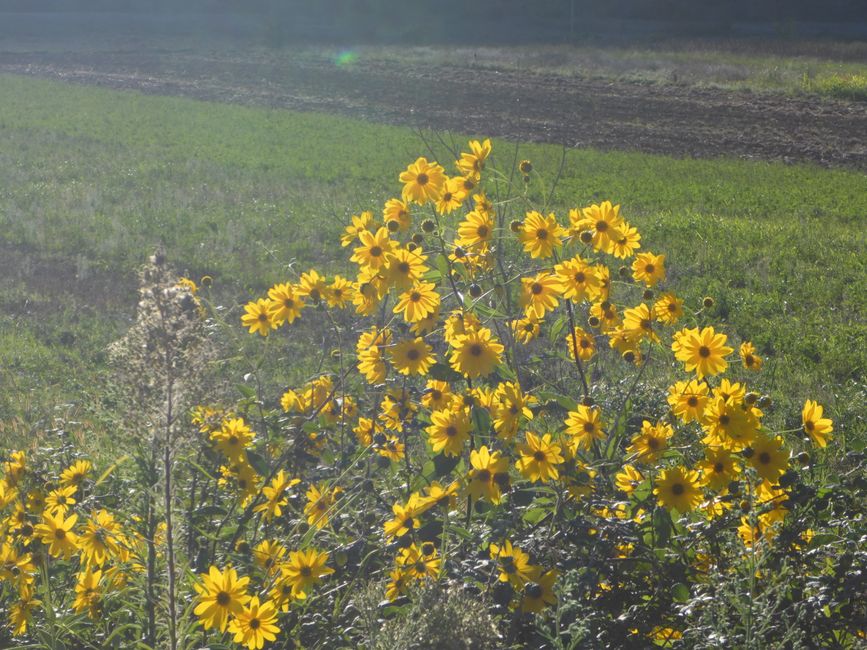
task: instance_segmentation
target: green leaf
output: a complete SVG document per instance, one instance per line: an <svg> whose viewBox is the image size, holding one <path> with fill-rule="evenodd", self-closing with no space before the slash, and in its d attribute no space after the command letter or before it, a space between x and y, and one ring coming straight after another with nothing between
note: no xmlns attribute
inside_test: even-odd
<svg viewBox="0 0 867 650"><path fill-rule="evenodd" d="M549 331L549 341L555 342L559 340L567 321L566 315L561 315L554 323L551 327Z"/></svg>
<svg viewBox="0 0 867 650"><path fill-rule="evenodd" d="M210 505L195 509L194 515L198 517L220 516L224 516L227 512L225 508L215 505Z"/></svg>
<svg viewBox="0 0 867 650"><path fill-rule="evenodd" d="M550 512L550 508L536 507L527 510L524 514L522 518L525 522L531 525L534 525L538 523Z"/></svg>
<svg viewBox="0 0 867 650"><path fill-rule="evenodd" d="M129 460L130 456L128 455L124 455L118 459L110 466L103 473L97 480L94 485L98 486L107 479L116 468L125 461Z"/></svg>
<svg viewBox="0 0 867 650"><path fill-rule="evenodd" d="M263 476L267 476L270 472L269 466L267 460L262 455L255 451L249 450L247 452L247 456L251 466L255 469L257 473Z"/></svg>
<svg viewBox="0 0 867 650"><path fill-rule="evenodd" d="M671 519L668 511L663 508L656 508L653 517L653 524L656 540L656 548L666 546L671 536L672 528Z"/></svg>
<svg viewBox="0 0 867 650"><path fill-rule="evenodd" d="M686 584L680 583L676 583L672 589L672 595L675 601L682 603L688 602L690 598L690 592L689 588Z"/></svg>
<svg viewBox="0 0 867 650"><path fill-rule="evenodd" d="M491 418L488 410L478 406L473 406L471 413L473 422L476 428L476 432L482 435L487 435L491 430Z"/></svg>
<svg viewBox="0 0 867 650"><path fill-rule="evenodd" d="M256 391L251 387L244 384L236 384L236 389L246 398L251 399L256 397Z"/></svg>
<svg viewBox="0 0 867 650"><path fill-rule="evenodd" d="M463 379L462 375L453 370L449 365L438 361L429 368L429 375L436 380L452 383Z"/></svg>

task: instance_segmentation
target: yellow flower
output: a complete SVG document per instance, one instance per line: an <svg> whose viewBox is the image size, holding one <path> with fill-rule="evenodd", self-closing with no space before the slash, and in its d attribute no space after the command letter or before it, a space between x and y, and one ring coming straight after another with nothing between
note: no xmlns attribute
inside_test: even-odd
<svg viewBox="0 0 867 650"><path fill-rule="evenodd" d="M524 249L533 259L550 257L553 253L555 248L560 248L562 244L561 238L564 231L557 222L554 213L550 214L546 217L535 210L527 213L519 234L519 239L523 243Z"/></svg>
<svg viewBox="0 0 867 650"><path fill-rule="evenodd" d="M399 179L404 185L402 193L404 201L412 201L420 205L437 200L441 195L445 181L444 169L435 162L429 163L425 157L419 157L415 162L409 165L405 171L401 173Z"/></svg>
<svg viewBox="0 0 867 650"><path fill-rule="evenodd" d="M516 466L523 476L533 482L555 480L560 477L556 465L564 463L564 459L560 452L561 448L559 444L552 442L552 434L546 434L540 437L526 431L526 444L517 446L520 457L516 462Z"/></svg>
<svg viewBox="0 0 867 650"><path fill-rule="evenodd" d="M556 276L547 272L542 272L532 277L522 278L522 290L520 298L521 305L524 309L526 315L533 316L540 321L548 311L553 311L559 303L559 295L562 291L562 286Z"/></svg>
<svg viewBox="0 0 867 650"><path fill-rule="evenodd" d="M522 343L527 344L536 338L540 332L540 327L539 320L533 315L526 315L522 318L511 322L512 330L516 339Z"/></svg>
<svg viewBox="0 0 867 650"><path fill-rule="evenodd" d="M273 574L279 569L279 565L282 559L287 553L287 549L283 545L276 541L270 540L262 540L252 551L253 557L256 563L269 575Z"/></svg>
<svg viewBox="0 0 867 650"><path fill-rule="evenodd" d="M39 537L44 544L49 546L49 554L53 557L69 558L78 551L77 545L78 539L76 534L72 530L78 518L77 514L72 514L66 519L64 515L45 512L42 516L42 522L34 527L34 534Z"/></svg>
<svg viewBox="0 0 867 650"><path fill-rule="evenodd" d="M446 319L444 323L444 338L449 344L453 346L458 337L469 333L478 329L482 325L477 317L471 312L464 312L460 310L454 310Z"/></svg>
<svg viewBox="0 0 867 650"><path fill-rule="evenodd" d="M431 414L431 425L427 428L428 438L434 452L444 454L448 456L459 456L469 436L471 425L468 411L463 408L450 408L445 410L435 411Z"/></svg>
<svg viewBox="0 0 867 650"><path fill-rule="evenodd" d="M227 456L230 460L237 461L242 457L246 449L252 442L255 435L242 418L235 418L224 421L220 430L211 433L211 439L216 442L217 448Z"/></svg>
<svg viewBox="0 0 867 650"><path fill-rule="evenodd" d="M60 484L65 487L72 486L78 487L84 480L93 468L92 463L88 460L78 460L60 474Z"/></svg>
<svg viewBox="0 0 867 650"><path fill-rule="evenodd" d="M521 608L523 612L541 612L546 606L556 604L557 598L553 591L553 586L559 573L555 570L550 570L544 573L537 567L533 580L529 582L525 585L522 593Z"/></svg>
<svg viewBox="0 0 867 650"><path fill-rule="evenodd" d="M802 412L802 423L804 430L816 446L823 448L827 446L827 442L831 437L830 435L833 430L833 420L823 417L823 407L813 400L806 400Z"/></svg>
<svg viewBox="0 0 867 650"><path fill-rule="evenodd" d="M440 214L449 214L460 207L468 194L463 187L463 178L452 178L446 180L441 193L435 204L436 211Z"/></svg>
<svg viewBox="0 0 867 650"><path fill-rule="evenodd" d="M669 510L675 509L682 514L692 510L701 503L702 495L700 490L698 473L682 467L674 467L662 471L657 479L653 492L657 497L659 505Z"/></svg>
<svg viewBox="0 0 867 650"><path fill-rule="evenodd" d="M390 581L386 587L386 596L389 601L393 601L402 596L406 593L412 579L412 575L401 569L395 569L389 572Z"/></svg>
<svg viewBox="0 0 867 650"><path fill-rule="evenodd" d="M411 224L411 219L408 204L396 198L393 198L386 201L383 211L383 219L387 228L391 221L398 223L398 230L402 232L408 230Z"/></svg>
<svg viewBox="0 0 867 650"><path fill-rule="evenodd" d="M390 239L388 229L382 226L374 234L367 231L359 232L359 239L361 246L355 248L351 260L363 268L374 270L378 270L384 267L388 260L389 255L397 249L397 243Z"/></svg>
<svg viewBox="0 0 867 650"><path fill-rule="evenodd" d="M633 276L634 280L644 282L646 286L650 287L654 286L660 281L665 279L665 254L655 255L649 252L638 254L632 264Z"/></svg>
<svg viewBox="0 0 867 650"><path fill-rule="evenodd" d="M623 329L627 332L627 336L636 343L642 339L646 338L654 342L659 342L659 337L653 329L653 315L650 309L646 304L642 303L633 308L624 311Z"/></svg>
<svg viewBox="0 0 867 650"><path fill-rule="evenodd" d="M212 565L207 573L201 575L201 582L194 583L194 588L198 594L196 606L194 610L205 630L215 628L221 632L226 630L229 614L236 616L243 612L244 605L250 601L250 596L245 592L249 581L248 577L239 578L235 569L228 567L222 571Z"/></svg>
<svg viewBox="0 0 867 650"><path fill-rule="evenodd" d="M324 288L323 293L325 299L328 306L332 308L345 308L348 303L354 299L355 288L352 283L345 278L337 275L331 284Z"/></svg>
<svg viewBox="0 0 867 650"><path fill-rule="evenodd" d="M596 439L605 439L605 433L602 428L601 417L601 412L598 407L590 407L582 404L577 406L575 411L570 411L565 422L567 426L566 431L572 438L573 453L579 449L588 449Z"/></svg>
<svg viewBox="0 0 867 650"><path fill-rule="evenodd" d="M456 245L469 249L486 246L493 239L494 229L494 224L490 214L485 212L471 211L466 216L465 220L460 223L457 231L458 237L455 242Z"/></svg>
<svg viewBox="0 0 867 650"><path fill-rule="evenodd" d="M498 578L500 582L507 582L517 589L521 589L538 575L538 568L529 563L529 555L519 548L512 545L507 539L501 546L491 542L489 549L491 559L496 560L500 570Z"/></svg>
<svg viewBox="0 0 867 650"><path fill-rule="evenodd" d="M644 476L632 465L627 464L622 467L621 471L615 475L615 483L616 487L627 495L632 494L635 490L644 480Z"/></svg>
<svg viewBox="0 0 867 650"><path fill-rule="evenodd" d="M668 441L673 434L673 430L671 426L664 423L660 423L653 425L645 419L642 424L642 428L640 433L633 437L630 445L627 449L627 453L633 454L637 454L637 460L643 462L655 462L668 447Z"/></svg>
<svg viewBox="0 0 867 650"><path fill-rule="evenodd" d="M748 445L758 432L759 428L758 420L752 411L746 409L740 404L727 401L722 397L715 397L709 401L702 415L701 423L707 435L702 441L709 446L721 446L733 451L738 451Z"/></svg>
<svg viewBox="0 0 867 650"><path fill-rule="evenodd" d="M97 614L99 606L99 602L102 596L100 585L102 577L102 571L89 567L78 574L78 578L75 588L75 598L72 607L74 611L79 612L87 610L90 617L94 618Z"/></svg>
<svg viewBox="0 0 867 650"><path fill-rule="evenodd" d="M489 375L500 362L500 356L504 350L504 346L494 339L489 329L485 328L479 328L464 335L455 338L452 344L453 349L450 359L451 364L454 369L468 377L472 378Z"/></svg>
<svg viewBox="0 0 867 650"><path fill-rule="evenodd" d="M577 303L587 300L591 301L600 297L601 283L595 267L589 264L578 255L571 259L555 265L554 270L562 285L564 298L569 299Z"/></svg>
<svg viewBox="0 0 867 650"><path fill-rule="evenodd" d="M122 530L112 514L106 510L102 509L93 513L90 520L85 524L84 529L78 539L78 545L82 552L82 556L91 564L101 566L110 558L116 556L120 551L120 545L122 541Z"/></svg>
<svg viewBox="0 0 867 650"><path fill-rule="evenodd" d="M417 494L412 494L405 505L398 503L392 505L392 510L395 517L384 524L384 531L387 537L401 537L415 529L421 524L417 517L420 513L422 503Z"/></svg>
<svg viewBox="0 0 867 650"><path fill-rule="evenodd" d="M282 509L288 502L285 493L287 489L301 482L296 478L289 479L282 468L272 479L269 485L262 489L262 493L266 500L255 507L253 511L263 513L265 522L270 522L273 518L278 517L282 514Z"/></svg>
<svg viewBox="0 0 867 650"><path fill-rule="evenodd" d="M326 566L329 555L325 552L320 552L314 549L309 549L302 551L292 551L289 555L289 559L281 568L282 577L292 584L293 596L300 599L306 599L308 590L320 581L322 577L334 573L334 569Z"/></svg>
<svg viewBox="0 0 867 650"><path fill-rule="evenodd" d="M485 162L491 151L491 143L488 138L481 143L478 141L470 141L469 145L471 149L471 153L462 152L460 160L456 161L456 166L464 177L471 178L478 181L481 173L484 168Z"/></svg>
<svg viewBox="0 0 867 650"><path fill-rule="evenodd" d="M673 325L683 316L683 300L679 298L673 293L668 292L661 295L654 304L653 311L655 318L666 325Z"/></svg>
<svg viewBox="0 0 867 650"><path fill-rule="evenodd" d="M428 544L423 544L421 548L414 543L407 548L401 549L396 560L399 567L415 579L434 578L438 577L441 565L441 561L437 554L436 547L431 543L430 553L425 553L423 549Z"/></svg>
<svg viewBox="0 0 867 650"><path fill-rule="evenodd" d="M790 454L784 446L781 438L762 435L758 435L750 444L752 452L749 456L748 460L762 478L771 483L775 483L786 470Z"/></svg>
<svg viewBox="0 0 867 650"><path fill-rule="evenodd" d="M245 305L245 314L241 315L242 326L249 328L249 334L258 333L263 336L267 336L272 329L276 329L277 325L273 320L269 312L272 303L268 300L262 299L250 302Z"/></svg>
<svg viewBox="0 0 867 650"><path fill-rule="evenodd" d="M427 383L421 399L422 405L426 408L433 411L447 408L450 404L453 396L449 382L434 380L429 380Z"/></svg>
<svg viewBox="0 0 867 650"><path fill-rule="evenodd" d="M736 464L735 459L727 449L706 448L705 459L697 465L701 471L703 484L713 490L720 491L726 488L731 482L735 480L740 472L740 467Z"/></svg>
<svg viewBox="0 0 867 650"><path fill-rule="evenodd" d="M615 258L624 259L630 257L640 248L640 243L641 237L636 228L630 226L625 220L621 225L610 231L610 244L607 252L611 253Z"/></svg>
<svg viewBox="0 0 867 650"><path fill-rule="evenodd" d="M405 375L425 375L436 360L432 347L426 344L422 338L418 337L412 340L408 339L397 343L388 350L392 364L399 373Z"/></svg>
<svg viewBox="0 0 867 650"><path fill-rule="evenodd" d="M519 384L512 382L499 384L493 397L492 412L494 427L500 437L507 438L513 437L517 432L518 425L522 417L528 419L533 419L534 415L528 406L535 401L535 398L525 396Z"/></svg>
<svg viewBox="0 0 867 650"><path fill-rule="evenodd" d="M571 210L569 215L571 224L570 231L573 235L579 235L583 230L591 233L592 238L590 242L595 250L607 253L612 252L612 236L617 236L622 234L619 230L624 223L619 214L620 205L612 205L610 201L605 201L600 204L593 204L582 211L576 210Z"/></svg>
<svg viewBox="0 0 867 650"><path fill-rule="evenodd" d="M763 360L756 352L755 346L750 342L743 342L739 348L739 353L744 368L756 371L760 370L763 364Z"/></svg>
<svg viewBox="0 0 867 650"><path fill-rule="evenodd" d="M388 436L383 444L379 445L376 451L379 456L386 458L394 462L397 462L404 458L405 452L405 445L397 438L393 436Z"/></svg>
<svg viewBox="0 0 867 650"><path fill-rule="evenodd" d="M430 268L423 263L428 259L419 249L411 250L402 247L389 254L384 275L389 285L405 290L421 280L423 276Z"/></svg>
<svg viewBox="0 0 867 650"><path fill-rule="evenodd" d="M270 288L268 294L270 302L268 309L269 317L276 327L284 323L292 324L299 316L305 305L301 296L297 294L294 286L288 283L281 283Z"/></svg>
<svg viewBox="0 0 867 650"><path fill-rule="evenodd" d="M620 324L621 319L615 306L607 300L592 304L589 314L599 320L599 329L603 332L609 332L615 329Z"/></svg>
<svg viewBox="0 0 867 650"><path fill-rule="evenodd" d="M68 511L76 502L73 496L77 489L75 485L71 485L68 487L60 488L50 491L45 498L45 508L53 514L65 515Z"/></svg>
<svg viewBox="0 0 867 650"><path fill-rule="evenodd" d="M485 445L476 450L471 450L470 461L472 468L469 474L469 481L468 492L472 498L485 498L497 505L501 499L502 485L508 485L508 459L501 456L498 451L490 451Z"/></svg>
<svg viewBox="0 0 867 650"><path fill-rule="evenodd" d="M249 650L261 650L266 642L274 641L280 629L276 624L277 619L276 608L273 602L267 600L264 604L260 604L258 596L254 596L250 601L248 606L243 607L240 612L236 613L228 627L229 633L234 635L233 641L237 644L243 645Z"/></svg>
<svg viewBox="0 0 867 650"><path fill-rule="evenodd" d="M699 332L698 328L682 330L677 336L672 346L676 358L685 363L685 370L689 372L694 370L699 378L709 375L716 375L725 371L728 365L725 357L734 350L725 345L727 338L725 334L716 333L713 327L706 327Z"/></svg>
<svg viewBox="0 0 867 650"><path fill-rule="evenodd" d="M421 281L400 295L399 300L392 312L402 314L405 320L409 323L419 322L438 309L440 302L440 296L435 290L435 284Z"/></svg>
<svg viewBox="0 0 867 650"><path fill-rule="evenodd" d="M305 506L304 511L309 525L314 526L318 529L324 528L328 524L329 518L329 511L336 502L338 496L342 493L342 489L338 487L331 489L327 488L324 484L318 485L312 485L305 494L308 502Z"/></svg>
<svg viewBox="0 0 867 650"><path fill-rule="evenodd" d="M673 411L684 423L701 420L706 405L708 401L708 389L707 384L696 379L688 381L679 381L669 387L667 400Z"/></svg>
<svg viewBox="0 0 867 650"><path fill-rule="evenodd" d="M364 211L359 216L351 215L351 224L345 228L345 230L341 237L341 243L342 247L347 247L353 243L358 237L360 232L372 230L375 226L372 212L368 211Z"/></svg>

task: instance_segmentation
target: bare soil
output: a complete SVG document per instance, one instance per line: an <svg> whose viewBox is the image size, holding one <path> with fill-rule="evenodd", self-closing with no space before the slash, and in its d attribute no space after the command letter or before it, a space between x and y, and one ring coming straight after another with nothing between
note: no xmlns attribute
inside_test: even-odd
<svg viewBox="0 0 867 650"><path fill-rule="evenodd" d="M867 170L867 103L768 93L755 93L670 84L641 84L493 67L428 65L362 60L342 67L323 56L275 57L265 52L204 54L200 52L141 51L137 52L0 53L0 72L55 78L71 82L207 100L335 113L386 123L608 150L629 150L689 157L733 156L750 159L816 163L825 166Z"/></svg>

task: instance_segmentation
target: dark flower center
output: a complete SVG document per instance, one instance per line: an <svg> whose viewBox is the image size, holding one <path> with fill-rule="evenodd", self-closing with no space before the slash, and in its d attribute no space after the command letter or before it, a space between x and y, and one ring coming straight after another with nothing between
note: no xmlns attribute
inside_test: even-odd
<svg viewBox="0 0 867 650"><path fill-rule="evenodd" d="M491 476L490 471L486 469L483 469L478 471L476 478L481 481L486 482L490 480Z"/></svg>
<svg viewBox="0 0 867 650"><path fill-rule="evenodd" d="M538 462L543 462L546 460L546 456L544 452L542 451L536 451L533 455L534 460Z"/></svg>
<svg viewBox="0 0 867 650"><path fill-rule="evenodd" d="M420 357L420 353L419 350L412 348L414 349L410 349L407 353L407 357L410 361L414 361L416 360Z"/></svg>
<svg viewBox="0 0 867 650"><path fill-rule="evenodd" d="M257 618L252 618L249 622L249 627L254 630L258 629L259 628L261 624L259 619Z"/></svg>
<svg viewBox="0 0 867 650"><path fill-rule="evenodd" d="M711 353L710 349L706 346L701 346L698 351L699 356L703 358L707 358L710 357Z"/></svg>
<svg viewBox="0 0 867 650"><path fill-rule="evenodd" d="M230 594L224 591L220 591L216 596L216 600L217 604L223 607L227 607L231 602L231 598Z"/></svg>
<svg viewBox="0 0 867 650"><path fill-rule="evenodd" d="M411 302L416 302L420 301L422 297L420 293L418 292L412 292L409 298Z"/></svg>
<svg viewBox="0 0 867 650"><path fill-rule="evenodd" d="M451 425L446 428L445 432L448 437L452 437L456 436L458 432L456 427L453 425Z"/></svg>
<svg viewBox="0 0 867 650"><path fill-rule="evenodd" d="M539 229L537 232L537 238L540 240L545 240L547 239L548 233L546 229Z"/></svg>
<svg viewBox="0 0 867 650"><path fill-rule="evenodd" d="M373 257L378 257L382 255L382 248L377 245L370 248L369 254Z"/></svg>
<svg viewBox="0 0 867 650"><path fill-rule="evenodd" d="M687 404L691 407L696 407L698 403L698 400L696 396L690 396L687 400Z"/></svg>
<svg viewBox="0 0 867 650"><path fill-rule="evenodd" d="M312 575L311 568L307 566L305 566L300 568L299 572L301 576L305 577L309 577Z"/></svg>
<svg viewBox="0 0 867 650"><path fill-rule="evenodd" d="M586 277L584 273L579 271L574 276L574 278L577 283L581 283L585 282Z"/></svg>
<svg viewBox="0 0 867 650"><path fill-rule="evenodd" d="M671 486L671 490L672 492L675 496L679 496L683 494L685 490L684 486L680 483L676 483Z"/></svg>
<svg viewBox="0 0 867 650"><path fill-rule="evenodd" d="M534 283L531 287L531 291L534 295L538 295L542 293L543 291L543 286L539 283Z"/></svg>
<svg viewBox="0 0 867 650"><path fill-rule="evenodd" d="M651 274L655 271L655 266L652 264L647 264L645 268L646 273Z"/></svg>
<svg viewBox="0 0 867 650"><path fill-rule="evenodd" d="M483 351L483 347L479 344L472 344L469 350L470 354L477 357L481 355Z"/></svg>
<svg viewBox="0 0 867 650"><path fill-rule="evenodd" d="M429 179L428 175L424 173L421 173L417 175L416 182L420 185L425 185L428 183Z"/></svg>
<svg viewBox="0 0 867 650"><path fill-rule="evenodd" d="M718 462L713 465L714 472L718 473L722 473L724 470L724 465L722 462Z"/></svg>
<svg viewBox="0 0 867 650"><path fill-rule="evenodd" d="M484 225L478 227L477 232L478 236L483 238L487 236L488 232L488 227Z"/></svg>
<svg viewBox="0 0 867 650"><path fill-rule="evenodd" d="M771 459L770 453L766 451L765 452L760 453L758 458L760 463L762 464L766 464L770 463Z"/></svg>

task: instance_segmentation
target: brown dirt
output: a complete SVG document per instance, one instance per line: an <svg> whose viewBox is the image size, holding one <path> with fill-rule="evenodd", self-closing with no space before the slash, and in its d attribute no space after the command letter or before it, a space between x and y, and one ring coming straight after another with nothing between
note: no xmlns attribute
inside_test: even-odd
<svg viewBox="0 0 867 650"><path fill-rule="evenodd" d="M743 158L817 163L821 165L867 170L867 103L733 91L666 84L652 85L492 68L427 66L361 60L347 67L336 66L327 58L310 56L276 59L265 54L246 53L242 55L152 51L103 53L0 53L0 71L158 94L179 95L208 100L337 113L387 123L504 137L518 140L697 157L734 156Z"/></svg>

